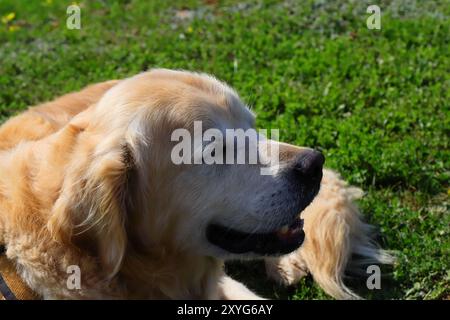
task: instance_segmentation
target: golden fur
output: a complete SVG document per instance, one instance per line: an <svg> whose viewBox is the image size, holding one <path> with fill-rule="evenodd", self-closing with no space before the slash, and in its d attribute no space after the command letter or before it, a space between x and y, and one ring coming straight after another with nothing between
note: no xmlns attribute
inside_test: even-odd
<svg viewBox="0 0 450 320"><path fill-rule="evenodd" d="M174 238L181 236L187 218L180 215L180 207L173 206L166 195L172 192L172 185L159 182L175 179L182 169L169 164L170 143L152 143L164 140L176 128L189 126L192 121L209 117L238 121L246 116L240 108L234 108L226 95L231 88L218 86L214 79L192 73L154 70L126 81L110 81L94 85L29 110L5 123L0 129L0 243L6 246L8 259L14 262L21 277L40 297L53 299L150 298L246 299L258 297L242 285L224 275L222 259L197 253L179 244ZM372 244L368 225L361 222L358 211L352 201L361 192L348 186L334 173L325 169L320 193L304 213L306 239L304 245L290 255L265 259L269 276L286 285L295 283L309 271L328 294L338 298L358 298L343 283L344 272L354 252L372 261L390 263L392 258ZM68 290L66 268L71 265L78 265L82 271L82 290ZM137 185L132 181L137 177L148 177L144 183ZM199 109L194 106L211 104L220 107ZM147 163L158 163L157 171ZM152 152L141 152L148 147Z"/></svg>

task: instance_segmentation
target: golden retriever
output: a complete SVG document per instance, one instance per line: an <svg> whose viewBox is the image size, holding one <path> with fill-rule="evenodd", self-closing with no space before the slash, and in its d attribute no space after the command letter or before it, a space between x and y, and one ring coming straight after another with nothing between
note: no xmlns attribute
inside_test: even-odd
<svg viewBox="0 0 450 320"><path fill-rule="evenodd" d="M347 186L336 173L322 168L324 158L319 152L269 140L260 143L267 146L276 144L279 151L279 163L271 175L260 175L262 163L243 165L177 165L170 159L175 143L171 138L173 131L182 128L191 132L195 121L202 121L206 128L247 130L254 127L254 116L232 88L210 76L190 72L155 69L124 80L100 83L29 110L0 126L0 244L6 248L7 258L14 263L21 278L36 294L45 299L102 299L109 298L132 299L259 299L257 295L224 273L223 262L228 259L265 258L268 276L286 285L294 284L309 271L324 290L335 298L359 298L343 282L344 271L351 265L351 255L356 254L376 263L391 263L391 257L372 243L370 227L361 221L353 199L361 196L361 190ZM71 289L67 284L69 266L78 266L81 271L81 288Z"/></svg>

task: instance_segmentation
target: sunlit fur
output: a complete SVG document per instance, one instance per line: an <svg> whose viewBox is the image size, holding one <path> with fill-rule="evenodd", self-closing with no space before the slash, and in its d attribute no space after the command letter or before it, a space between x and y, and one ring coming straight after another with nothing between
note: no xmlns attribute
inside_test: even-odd
<svg viewBox="0 0 450 320"><path fill-rule="evenodd" d="M6 122L0 129L0 244L6 245L8 258L14 262L22 278L33 290L44 298L147 298L258 299L257 295L224 274L223 260L195 250L202 245L195 235L207 213L200 210L191 216L180 215L180 207L169 201L167 195L174 192L182 199L198 205L209 197L206 193L196 200L182 185L171 184L175 177L182 176L195 186L192 175L183 175L182 169L170 165L170 143L164 142L173 130L196 120L213 119L241 127L253 126L253 115L245 108L231 88L209 76L168 70L154 70L123 81L111 81L94 85L34 108ZM369 226L363 223L351 201L353 192L333 173L325 169L322 188L316 200L304 211L306 242L299 250L286 257L267 259L269 275L286 284L291 284L300 278L296 265L311 272L318 283L331 295L338 298L350 298L355 296L342 282L343 273L352 252L383 261L389 258L369 243ZM69 290L66 285L68 265L78 265L82 272L82 290ZM303 149L290 147L298 153ZM236 202L245 205L244 198ZM247 183L255 183L251 177ZM210 105L221 106L214 109Z"/></svg>

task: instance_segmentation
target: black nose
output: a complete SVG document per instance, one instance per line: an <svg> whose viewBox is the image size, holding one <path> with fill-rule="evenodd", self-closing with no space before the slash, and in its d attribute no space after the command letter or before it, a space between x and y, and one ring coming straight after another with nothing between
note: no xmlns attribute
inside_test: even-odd
<svg viewBox="0 0 450 320"><path fill-rule="evenodd" d="M313 150L308 150L300 153L294 160L294 169L303 176L312 178L320 176L321 177L323 165L325 160L324 156L320 152Z"/></svg>

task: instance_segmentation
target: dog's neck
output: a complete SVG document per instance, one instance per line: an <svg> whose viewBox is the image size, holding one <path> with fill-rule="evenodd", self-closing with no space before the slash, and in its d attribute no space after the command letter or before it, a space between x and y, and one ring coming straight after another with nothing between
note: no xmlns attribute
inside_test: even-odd
<svg viewBox="0 0 450 320"><path fill-rule="evenodd" d="M222 261L211 257L190 255L182 252L165 252L163 248L156 253L148 254L139 254L135 252L128 252L125 257L123 265L118 275L119 279L127 287L127 296L130 298L177 299L195 299L218 298L216 296L218 279L223 275L223 265Z"/></svg>

